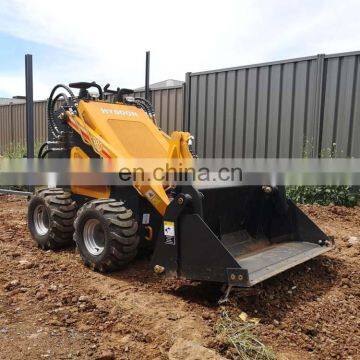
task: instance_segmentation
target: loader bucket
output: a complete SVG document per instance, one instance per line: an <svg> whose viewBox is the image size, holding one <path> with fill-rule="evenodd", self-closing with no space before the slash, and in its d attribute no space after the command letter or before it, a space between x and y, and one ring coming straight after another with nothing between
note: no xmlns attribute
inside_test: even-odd
<svg viewBox="0 0 360 360"><path fill-rule="evenodd" d="M167 275L193 280L218 282L241 287L249 287L332 249L332 244L328 237L291 201L286 199L284 188L274 188L271 193L265 193L262 187L250 187L236 187L203 189L185 188L171 204L164 219L165 227L157 242L153 258L153 265L164 270Z"/></svg>

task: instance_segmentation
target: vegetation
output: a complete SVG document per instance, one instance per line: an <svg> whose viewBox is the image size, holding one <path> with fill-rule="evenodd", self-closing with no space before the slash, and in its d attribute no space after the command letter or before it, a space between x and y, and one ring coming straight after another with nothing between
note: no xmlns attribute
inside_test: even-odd
<svg viewBox="0 0 360 360"><path fill-rule="evenodd" d="M215 326L215 331L219 336L224 344L227 348L232 347L235 351L235 359L247 360L251 360L255 359L260 360L274 360L276 357L272 350L264 345L257 337L254 333L254 331L256 324L238 319L231 318L225 309L220 318Z"/></svg>
<svg viewBox="0 0 360 360"><path fill-rule="evenodd" d="M26 151L26 146L19 144L10 144L8 147L0 157L1 158L16 159L20 159L25 157L26 155L27 149ZM30 187L23 185L1 185L0 188L9 190L24 191L28 191ZM35 145L34 153L36 157L41 144L38 141Z"/></svg>
<svg viewBox="0 0 360 360"><path fill-rule="evenodd" d="M289 186L286 188L287 196L295 202L302 204L311 204L328 205L332 204L342 206L352 207L358 204L360 200L360 191L357 187L341 185L342 186L333 186L324 185L320 186ZM325 159L334 158L344 158L344 154L340 151L338 151L336 143L332 143L331 147L323 149L321 152L320 157ZM312 156L314 149L310 142L308 141L304 144L303 158L309 158Z"/></svg>
<svg viewBox="0 0 360 360"><path fill-rule="evenodd" d="M17 144L10 144L7 149L6 149L2 155L2 157L12 159L20 159L25 157L26 155L27 150L25 145ZM42 143L38 142L36 143L35 144L35 148L34 153L36 157L37 155L38 151Z"/></svg>
<svg viewBox="0 0 360 360"><path fill-rule="evenodd" d="M352 207L357 205L360 200L360 193L359 189L349 186L288 186L286 190L287 190L287 196L295 202L302 204L311 204L328 205L332 204L342 206Z"/></svg>

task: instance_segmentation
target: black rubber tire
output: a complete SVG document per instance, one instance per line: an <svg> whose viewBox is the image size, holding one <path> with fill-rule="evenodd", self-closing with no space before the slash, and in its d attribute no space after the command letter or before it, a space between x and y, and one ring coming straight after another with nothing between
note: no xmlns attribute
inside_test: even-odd
<svg viewBox="0 0 360 360"><path fill-rule="evenodd" d="M61 188L43 188L36 191L34 195L32 195L28 204L28 228L33 238L42 249L47 250L51 249L53 250L63 248L73 243L73 235L74 229L73 224L76 214L77 209L75 201L72 200L71 193L65 191ZM42 204L46 212L48 224L48 230L46 234L39 233L35 225L34 216L35 209Z"/></svg>
<svg viewBox="0 0 360 360"><path fill-rule="evenodd" d="M117 270L126 266L136 257L139 243L139 237L137 233L138 225L133 215L132 210L128 209L122 201L117 201L113 199L97 199L84 204L79 210L74 223L75 228L74 237L79 252L85 265L96 271L105 272L109 272ZM90 253L85 244L83 234L85 223L91 219L98 219L104 238L104 249L100 254L96 255Z"/></svg>

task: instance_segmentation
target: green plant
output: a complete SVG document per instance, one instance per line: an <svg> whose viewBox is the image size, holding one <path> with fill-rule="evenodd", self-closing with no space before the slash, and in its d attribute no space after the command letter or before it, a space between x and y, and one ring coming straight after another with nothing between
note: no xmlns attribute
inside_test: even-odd
<svg viewBox="0 0 360 360"><path fill-rule="evenodd" d="M231 318L225 309L215 326L215 331L221 338L226 346L229 346L234 348L236 352L235 359L248 360L258 359L259 360L274 360L275 356L272 350L263 344L254 333L254 330L256 326L254 323L244 322L244 321Z"/></svg>
<svg viewBox="0 0 360 360"><path fill-rule="evenodd" d="M328 205L332 204L342 206L352 207L357 205L360 200L360 194L359 190L354 188L350 186L324 186L288 186L286 189L288 197L297 203L304 204L311 204Z"/></svg>
<svg viewBox="0 0 360 360"><path fill-rule="evenodd" d="M358 188L343 185L339 186L322 185L320 186L287 186L286 189L287 196L295 202L302 204L311 204L328 205L332 204L342 206L352 207L358 204L360 200L360 192ZM331 146L323 149L320 154L320 158L332 158L343 157L343 151L339 151L336 143L332 143ZM305 141L303 148L303 158L309 158L314 151L314 148L311 141Z"/></svg>
<svg viewBox="0 0 360 360"><path fill-rule="evenodd" d="M26 147L27 146L16 143L15 144L11 143L3 153L0 157L1 158L16 159L20 159L25 157L26 155L27 149L26 151ZM25 185L12 185L8 184L10 185L1 185L0 187L3 189L13 190L20 191L28 191L29 187ZM36 157L38 152L38 151L42 143L40 142L36 142L34 148L35 146L34 153Z"/></svg>
<svg viewBox="0 0 360 360"><path fill-rule="evenodd" d="M20 144L10 144L3 154L3 157L13 159L19 158L23 158L26 154L26 147Z"/></svg>
<svg viewBox="0 0 360 360"><path fill-rule="evenodd" d="M26 155L27 151L26 146L18 143L11 143L3 153L2 156L5 158L13 159L17 159L24 158ZM42 144L42 142L35 142L34 151L35 156L37 156L38 151L40 147Z"/></svg>

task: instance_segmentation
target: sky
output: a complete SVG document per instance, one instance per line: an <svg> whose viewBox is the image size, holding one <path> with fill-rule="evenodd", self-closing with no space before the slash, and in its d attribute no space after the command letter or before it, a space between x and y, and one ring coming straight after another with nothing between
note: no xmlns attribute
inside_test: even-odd
<svg viewBox="0 0 360 360"><path fill-rule="evenodd" d="M354 0L301 0L224 0L220 1L206 0L139 0L133 1L111 0L101 1L63 0L59 1L31 0L0 0L0 97L8 97L25 94L24 63L24 54L33 53L34 73L34 99L46 99L54 84L81 81L95 81L103 85L109 82L114 87L136 88L144 85L145 51L151 50L151 83L169 79L184 80L186 71L195 72L325 53L327 54L360 50L360 0Z"/></svg>

